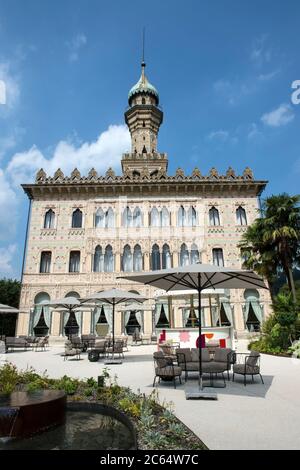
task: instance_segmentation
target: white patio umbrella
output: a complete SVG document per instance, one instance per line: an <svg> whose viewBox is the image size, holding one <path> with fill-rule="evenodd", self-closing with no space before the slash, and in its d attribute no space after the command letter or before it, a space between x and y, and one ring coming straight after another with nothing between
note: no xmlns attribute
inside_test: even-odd
<svg viewBox="0 0 300 470"><path fill-rule="evenodd" d="M73 312L77 312L89 307L91 308L95 306L95 304L92 305L84 304L78 298L71 296L70 296L62 298L56 300L43 302L43 306L48 306L54 310L63 313L67 312L70 314Z"/></svg>
<svg viewBox="0 0 300 470"><path fill-rule="evenodd" d="M155 286L166 291L192 289L198 291L198 307L200 313L201 311L201 294L204 289L210 288L239 289L244 289L256 287L259 288L267 288L262 278L252 271L241 270L215 266L207 264L198 263L192 265L137 274L132 274L125 276L118 276L121 278L149 285ZM201 336L202 332L201 317L199 313L199 389L203 390L202 369L202 347Z"/></svg>
<svg viewBox="0 0 300 470"><path fill-rule="evenodd" d="M138 294L126 291L119 289L114 288L109 290L95 293L89 295L85 298L79 300L82 302L108 303L113 307L112 314L112 354L114 358L115 334L115 306L125 302L129 302L142 303L147 299Z"/></svg>

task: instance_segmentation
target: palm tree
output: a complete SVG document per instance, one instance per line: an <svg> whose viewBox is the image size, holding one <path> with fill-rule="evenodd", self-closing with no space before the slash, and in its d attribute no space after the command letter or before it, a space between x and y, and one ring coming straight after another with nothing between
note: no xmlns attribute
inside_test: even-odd
<svg viewBox="0 0 300 470"><path fill-rule="evenodd" d="M273 243L270 243L263 240L264 228L263 223L263 219L256 219L252 225L248 227L247 231L243 234L240 242L238 246L240 247L243 260L243 268L253 270L266 279L270 292L272 299L275 294L273 285L276 278L276 273L278 268L279 260L275 255L276 251Z"/></svg>
<svg viewBox="0 0 300 470"><path fill-rule="evenodd" d="M292 196L285 193L279 195L270 197L265 200L262 208L264 220L264 233L263 238L266 243L274 243L281 266L285 273L287 280L294 302L296 302L296 294L292 268L295 263L299 262L300 258L300 206L299 208L300 199L300 195Z"/></svg>
<svg viewBox="0 0 300 470"><path fill-rule="evenodd" d="M273 292L272 285L279 267L284 270L294 302L296 302L296 295L292 269L293 265L300 262L300 210L299 206L300 200L300 195L292 196L284 193L279 195L269 197L263 203L260 218L256 219L243 235L239 245L245 255L244 266L249 269L253 269L258 273L266 278L270 288L271 296Z"/></svg>

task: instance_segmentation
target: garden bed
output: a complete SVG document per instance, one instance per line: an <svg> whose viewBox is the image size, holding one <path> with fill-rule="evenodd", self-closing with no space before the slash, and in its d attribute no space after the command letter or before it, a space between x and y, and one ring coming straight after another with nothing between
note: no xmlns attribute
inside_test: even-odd
<svg viewBox="0 0 300 470"><path fill-rule="evenodd" d="M102 374L104 386L98 386L98 382L91 378L84 380L74 379L65 375L59 379L51 379L46 374L42 375L37 374L32 368L19 372L14 365L8 363L0 368L0 393L9 393L22 390L30 391L42 389L57 389L65 391L69 402L95 402L114 407L127 415L133 423L136 430L139 449L150 450L166 449L171 450L206 450L207 448L200 439L173 414L171 405L167 403L160 403L156 389L149 396L139 393L135 393L129 388L119 386L115 380L110 377L108 372L105 368Z"/></svg>

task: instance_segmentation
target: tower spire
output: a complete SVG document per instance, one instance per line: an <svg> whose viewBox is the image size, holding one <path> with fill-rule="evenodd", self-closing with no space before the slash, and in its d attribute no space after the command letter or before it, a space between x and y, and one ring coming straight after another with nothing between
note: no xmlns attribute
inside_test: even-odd
<svg viewBox="0 0 300 470"><path fill-rule="evenodd" d="M142 81L145 82L145 65L146 67L145 58L145 27L143 27L142 34L142 60L141 64L142 68Z"/></svg>

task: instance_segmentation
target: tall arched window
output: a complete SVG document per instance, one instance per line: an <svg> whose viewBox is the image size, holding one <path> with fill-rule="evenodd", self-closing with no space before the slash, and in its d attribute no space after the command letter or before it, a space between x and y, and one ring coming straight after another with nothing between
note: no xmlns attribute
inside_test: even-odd
<svg viewBox="0 0 300 470"><path fill-rule="evenodd" d="M107 245L105 249L104 260L104 271L107 272L113 272L114 270L114 261L113 250L111 245Z"/></svg>
<svg viewBox="0 0 300 470"><path fill-rule="evenodd" d="M188 211L188 226L192 226L192 227L196 226L196 221L197 217L195 208L192 206L191 206Z"/></svg>
<svg viewBox="0 0 300 470"><path fill-rule="evenodd" d="M186 214L185 210L183 206L180 206L179 210L178 211L178 226L182 227L186 225Z"/></svg>
<svg viewBox="0 0 300 470"><path fill-rule="evenodd" d="M133 220L132 213L129 207L128 206L124 209L123 216L123 226L126 227L132 227L133 225Z"/></svg>
<svg viewBox="0 0 300 470"><path fill-rule="evenodd" d="M172 261L171 257L170 248L168 244L164 244L163 246L162 255L162 269L168 269L172 267Z"/></svg>
<svg viewBox="0 0 300 470"><path fill-rule="evenodd" d="M94 262L93 271L96 272L103 272L104 264L104 259L102 249L103 248L99 245L97 245L95 249L94 258Z"/></svg>
<svg viewBox="0 0 300 470"><path fill-rule="evenodd" d="M169 226L170 224L170 215L168 209L165 207L163 207L161 211L161 226L164 227Z"/></svg>
<svg viewBox="0 0 300 470"><path fill-rule="evenodd" d="M222 267L224 266L224 262L223 251L221 248L215 248L212 250L213 258L213 264L217 266Z"/></svg>
<svg viewBox="0 0 300 470"><path fill-rule="evenodd" d="M143 223L142 218L142 213L139 207L136 207L133 214L133 226L136 227L142 227Z"/></svg>
<svg viewBox="0 0 300 470"><path fill-rule="evenodd" d="M73 211L72 218L72 228L81 228L82 226L82 212L81 210L77 208L77 209Z"/></svg>
<svg viewBox="0 0 300 470"><path fill-rule="evenodd" d="M122 270L125 272L131 272L133 267L131 249L129 245L125 245L123 252L122 261Z"/></svg>
<svg viewBox="0 0 300 470"><path fill-rule="evenodd" d="M158 227L160 224L159 212L157 208L155 207L153 207L150 214L150 225L153 227Z"/></svg>
<svg viewBox="0 0 300 470"><path fill-rule="evenodd" d="M153 270L157 270L161 269L161 265L160 256L159 246L156 244L155 243L152 247L151 258L151 269Z"/></svg>
<svg viewBox="0 0 300 470"><path fill-rule="evenodd" d="M55 212L51 209L50 209L45 213L44 222L44 228L54 228L55 220Z"/></svg>
<svg viewBox="0 0 300 470"><path fill-rule="evenodd" d="M247 225L247 221L246 212L244 208L240 206L239 206L236 211L236 218L237 224L242 225Z"/></svg>
<svg viewBox="0 0 300 470"><path fill-rule="evenodd" d="M218 226L220 225L219 212L215 207L211 207L209 210L209 222L210 226Z"/></svg>
<svg viewBox="0 0 300 470"><path fill-rule="evenodd" d="M189 265L189 252L185 243L184 242L181 246L180 255L180 266L184 266Z"/></svg>
<svg viewBox="0 0 300 470"><path fill-rule="evenodd" d="M50 273L51 263L51 251L44 251L41 253L40 266L40 273Z"/></svg>
<svg viewBox="0 0 300 470"><path fill-rule="evenodd" d="M195 264L199 262L200 261L199 252L198 248L196 244L192 244L191 248L190 257L190 262L191 264Z"/></svg>
<svg viewBox="0 0 300 470"><path fill-rule="evenodd" d="M95 227L98 228L104 228L105 226L105 216L103 211L100 207L96 212L95 217Z"/></svg>
<svg viewBox="0 0 300 470"><path fill-rule="evenodd" d="M133 259L133 271L142 271L143 267L143 260L142 253L140 245L136 244L134 248Z"/></svg>
<svg viewBox="0 0 300 470"><path fill-rule="evenodd" d="M70 252L69 265L69 272L79 272L80 270L80 251L72 251Z"/></svg>
<svg viewBox="0 0 300 470"><path fill-rule="evenodd" d="M105 217L105 226L108 228L113 228L114 226L114 212L112 208L110 206L109 208L106 212Z"/></svg>

